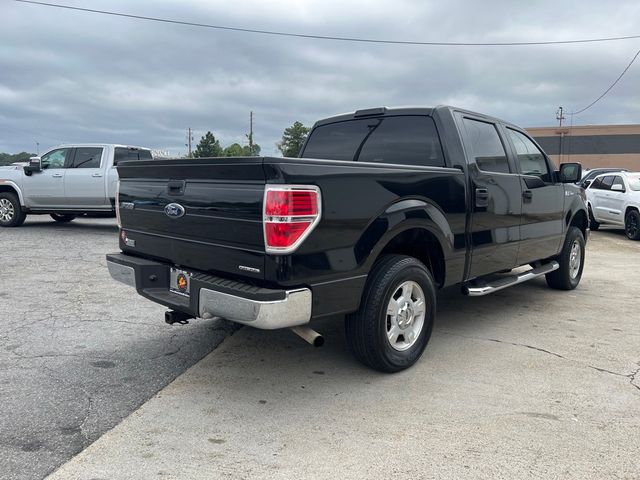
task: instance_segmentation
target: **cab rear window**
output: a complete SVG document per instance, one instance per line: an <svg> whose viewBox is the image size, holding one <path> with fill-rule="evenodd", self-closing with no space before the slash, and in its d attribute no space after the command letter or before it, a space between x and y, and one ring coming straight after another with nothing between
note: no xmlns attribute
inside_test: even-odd
<svg viewBox="0 0 640 480"><path fill-rule="evenodd" d="M151 150L120 147L116 147L114 153L114 166L123 161L134 160L152 160Z"/></svg>
<svg viewBox="0 0 640 480"><path fill-rule="evenodd" d="M434 121L431 117L416 115L378 117L351 120L319 126L314 129L301 156L307 158L369 162L440 167L445 166L443 151Z"/></svg>

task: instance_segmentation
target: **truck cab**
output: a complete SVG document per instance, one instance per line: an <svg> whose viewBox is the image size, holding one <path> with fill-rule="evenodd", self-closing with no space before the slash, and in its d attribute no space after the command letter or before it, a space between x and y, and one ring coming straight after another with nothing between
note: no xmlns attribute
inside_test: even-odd
<svg viewBox="0 0 640 480"><path fill-rule="evenodd" d="M122 145L121 144L71 144L58 146L46 152L40 157L31 157L29 165L5 167L0 169L0 198L0 203L4 205L4 214L0 219L0 226L7 227L20 226L28 214L50 214L55 221L64 222L86 213L107 214L115 213L114 202L118 177L116 166L120 162L126 160L152 160L150 149Z"/></svg>

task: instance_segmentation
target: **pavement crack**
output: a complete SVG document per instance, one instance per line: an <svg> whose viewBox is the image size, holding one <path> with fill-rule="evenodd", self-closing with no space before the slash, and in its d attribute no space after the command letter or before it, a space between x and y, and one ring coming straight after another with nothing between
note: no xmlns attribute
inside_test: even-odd
<svg viewBox="0 0 640 480"><path fill-rule="evenodd" d="M542 348L533 346L531 345L511 342L495 339L488 338L483 340L485 340L493 342L506 344L516 346L522 347L534 350L554 356L563 359L567 358L561 355Z"/></svg>
<svg viewBox="0 0 640 480"><path fill-rule="evenodd" d="M486 341L504 344L526 348L530 349L544 353L563 359L567 359L567 358L557 353L547 350L543 348L530 345L512 342L491 338L486 338L467 336L451 332L443 331L438 332L440 333L475 340Z"/></svg>
<svg viewBox="0 0 640 480"><path fill-rule="evenodd" d="M439 333L473 340L486 341L509 345L527 348L544 353L569 361L582 365L599 372L611 375L630 379L630 384L637 389L640 390L640 385L636 384L636 378L640 373L640 362L636 363L638 367L636 370L629 374L620 373L591 365L585 365L581 362L566 357L557 353L538 347L526 344L512 342L491 338L485 338L468 336L446 331L440 331Z"/></svg>

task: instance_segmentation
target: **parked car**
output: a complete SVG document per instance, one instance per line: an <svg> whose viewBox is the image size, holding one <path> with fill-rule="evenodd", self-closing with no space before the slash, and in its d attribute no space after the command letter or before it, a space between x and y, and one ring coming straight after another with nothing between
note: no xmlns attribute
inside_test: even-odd
<svg viewBox="0 0 640 480"><path fill-rule="evenodd" d="M609 167L604 168L596 168L585 171L582 177L578 183L582 188L587 188L593 179L597 176L601 174L607 173L624 172L629 171L621 168Z"/></svg>
<svg viewBox="0 0 640 480"><path fill-rule="evenodd" d="M620 172L616 174L605 174L597 176L586 190L588 209L590 220L590 226L592 230L597 230L601 224L618 226L624 228L626 236L633 240L640 240L640 173Z"/></svg>
<svg viewBox="0 0 640 480"><path fill-rule="evenodd" d="M316 122L298 159L266 157L154 161L145 163L130 162L118 167L120 178L118 205L121 253L107 255L108 270L115 279L136 288L139 294L169 308L164 317L168 323L184 322L193 317L220 317L262 329L291 328L305 339L319 345L322 337L310 328L310 321L345 313L348 344L359 360L377 370L394 373L416 363L430 339L436 313L436 290L458 284L466 295L480 296L544 275L550 287L569 291L579 284L583 268L588 222L584 190L574 184L581 176L580 164L563 164L557 172L548 157L524 130L505 121L447 106L432 108L369 109ZM493 275L520 266L528 269L509 275Z"/></svg>
<svg viewBox="0 0 640 480"><path fill-rule="evenodd" d="M115 166L120 162L126 160L152 160L150 149L110 144L76 144L59 146L47 152L40 157L32 157L29 164L0 168L0 227L15 227L21 225L29 214L49 214L56 222L68 222L83 214L107 214L115 212L115 196L118 177Z"/></svg>

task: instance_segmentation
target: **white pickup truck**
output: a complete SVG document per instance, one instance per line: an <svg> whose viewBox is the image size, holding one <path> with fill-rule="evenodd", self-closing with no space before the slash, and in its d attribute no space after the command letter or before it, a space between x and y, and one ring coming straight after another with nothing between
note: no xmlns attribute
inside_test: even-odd
<svg viewBox="0 0 640 480"><path fill-rule="evenodd" d="M20 165L0 167L0 227L16 227L23 223L27 214L49 214L57 222L68 222L85 213L113 215L118 174L115 167L119 162L127 160L152 160L151 150L145 148L111 144L75 144L58 146L39 157L32 157L29 164L24 166Z"/></svg>

